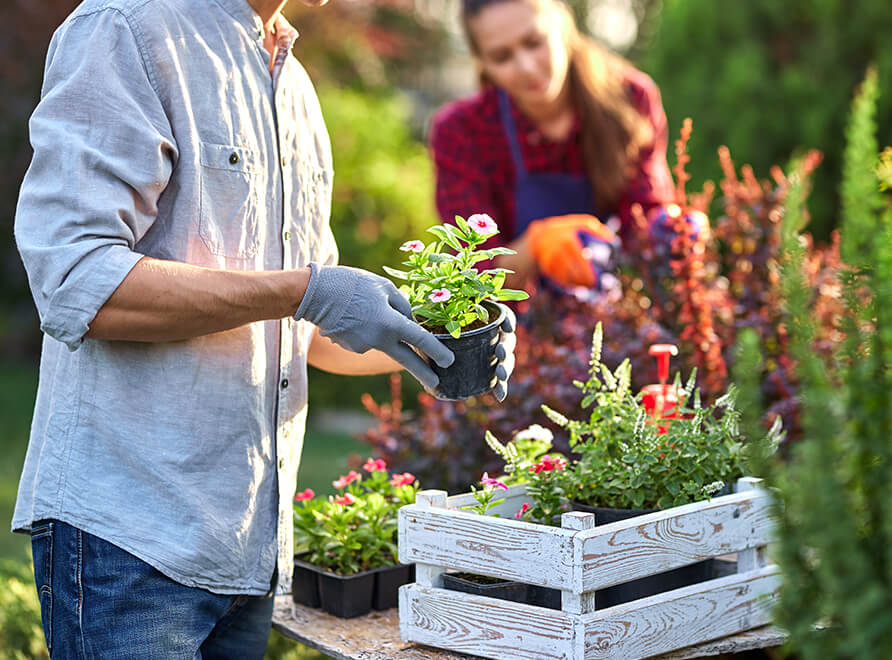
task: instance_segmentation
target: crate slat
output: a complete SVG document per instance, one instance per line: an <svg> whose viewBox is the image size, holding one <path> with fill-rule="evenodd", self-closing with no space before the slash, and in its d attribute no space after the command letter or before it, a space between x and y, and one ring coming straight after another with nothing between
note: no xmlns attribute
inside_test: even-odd
<svg viewBox="0 0 892 660"><path fill-rule="evenodd" d="M770 541L772 532L769 494L763 491L755 490L720 497L594 528L579 534L575 540L582 543L582 591L589 591L621 583L706 559L765 545Z"/></svg>
<svg viewBox="0 0 892 660"><path fill-rule="evenodd" d="M770 614L781 579L778 567L773 565L758 570L717 579L610 608L583 617L585 631L585 653L578 660L606 660L643 658L726 636L770 623Z"/></svg>
<svg viewBox="0 0 892 660"><path fill-rule="evenodd" d="M573 619L562 612L511 602L442 589L422 587L416 584L400 587L400 620L401 636L404 641L430 645L489 658L519 660L568 660L575 635Z"/></svg>
<svg viewBox="0 0 892 660"><path fill-rule="evenodd" d="M400 590L400 615L401 635L405 641L431 645L495 660L557 659L570 660L636 660L729 635L770 622L772 596L780 581L776 565L745 574L733 575L584 615L579 615L441 589L407 585Z"/></svg>
<svg viewBox="0 0 892 660"><path fill-rule="evenodd" d="M400 509L399 532L399 557L401 563L420 563L473 572L509 580L516 580L561 589L571 590L573 554L572 538L576 531L531 524L518 521L479 516L468 512L437 508L425 509L413 505Z"/></svg>

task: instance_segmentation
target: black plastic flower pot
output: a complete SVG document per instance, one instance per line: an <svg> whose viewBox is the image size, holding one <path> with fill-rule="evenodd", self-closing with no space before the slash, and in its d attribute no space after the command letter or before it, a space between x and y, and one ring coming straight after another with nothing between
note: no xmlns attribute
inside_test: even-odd
<svg viewBox="0 0 892 660"><path fill-rule="evenodd" d="M529 585L520 582L510 581L477 582L469 574L457 574L447 573L442 576L444 588L471 594L484 596L521 603L527 603Z"/></svg>
<svg viewBox="0 0 892 660"><path fill-rule="evenodd" d="M375 579L373 601L372 607L376 610L384 610L398 607L399 587L413 581L412 575L414 564L400 565L390 566L374 569Z"/></svg>
<svg viewBox="0 0 892 660"><path fill-rule="evenodd" d="M292 597L295 603L313 608L319 608L320 602L318 580L319 569L315 566L303 560L308 555L304 553L295 556L292 583Z"/></svg>
<svg viewBox="0 0 892 660"><path fill-rule="evenodd" d="M504 320L506 313L504 306L499 304L484 303L490 312L490 322L482 327L471 330L464 330L457 339L447 333L434 335L454 353L456 359L449 367L443 368L430 360L430 365L440 380L436 396L441 399L454 400L463 400L473 396L491 391L496 383L495 370L498 362L495 352L499 339L499 326Z"/></svg>
<svg viewBox="0 0 892 660"><path fill-rule="evenodd" d="M532 605L550 609L559 610L562 608L561 590L537 585L528 585L528 590L526 603Z"/></svg>
<svg viewBox="0 0 892 660"><path fill-rule="evenodd" d="M596 592L596 609L601 609L709 580L714 576L714 559L709 559L675 569L606 588ZM656 509L642 510L593 507L572 501L572 508L576 511L594 513L596 526L608 524L655 512Z"/></svg>
<svg viewBox="0 0 892 660"><path fill-rule="evenodd" d="M326 571L320 571L319 578L320 606L327 613L340 618L352 618L366 614L371 610L373 601L375 578L375 572L370 570L346 576L342 576Z"/></svg>

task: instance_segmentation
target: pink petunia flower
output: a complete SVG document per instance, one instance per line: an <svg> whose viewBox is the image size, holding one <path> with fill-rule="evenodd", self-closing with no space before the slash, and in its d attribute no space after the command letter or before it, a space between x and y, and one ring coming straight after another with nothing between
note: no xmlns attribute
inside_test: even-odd
<svg viewBox="0 0 892 660"><path fill-rule="evenodd" d="M480 483L484 486L497 487L507 490L508 486L501 482L494 478L489 477L485 471L482 478Z"/></svg>
<svg viewBox="0 0 892 660"><path fill-rule="evenodd" d="M363 466L363 469L369 472L386 471L386 462L382 459L375 459L369 458Z"/></svg>
<svg viewBox="0 0 892 660"><path fill-rule="evenodd" d="M415 480L415 476L408 472L401 474L394 474L391 479L390 482L391 485L396 488L412 484Z"/></svg>
<svg viewBox="0 0 892 660"><path fill-rule="evenodd" d="M402 244L399 249L402 251L410 252L414 252L416 253L421 252L426 248L423 242L419 240L411 240Z"/></svg>
<svg viewBox="0 0 892 660"><path fill-rule="evenodd" d="M434 289L429 295L429 299L433 302L444 302L450 299L452 294L448 289L441 289Z"/></svg>
<svg viewBox="0 0 892 660"><path fill-rule="evenodd" d="M467 222L471 229L478 234L484 236L494 234L498 232L498 226L489 214L474 214L468 218Z"/></svg>
<svg viewBox="0 0 892 660"><path fill-rule="evenodd" d="M515 518L520 519L524 516L523 515L532 507L529 503L524 503L520 509L515 513Z"/></svg>
<svg viewBox="0 0 892 660"><path fill-rule="evenodd" d="M315 492L311 489L307 488L307 489L303 491L296 494L293 501L301 501L313 499L315 496Z"/></svg>
<svg viewBox="0 0 892 660"><path fill-rule="evenodd" d="M353 504L358 500L350 493L345 493L343 496L332 499L333 503L341 505L348 506Z"/></svg>
<svg viewBox="0 0 892 660"><path fill-rule="evenodd" d="M333 486L338 489L342 489L354 481L361 480L362 476L354 470L351 470L348 475L341 476L338 480L332 482Z"/></svg>
<svg viewBox="0 0 892 660"><path fill-rule="evenodd" d="M542 458L540 462L530 467L529 470L534 472L537 474L544 471L562 470L566 468L566 461L560 457L556 459L546 455Z"/></svg>

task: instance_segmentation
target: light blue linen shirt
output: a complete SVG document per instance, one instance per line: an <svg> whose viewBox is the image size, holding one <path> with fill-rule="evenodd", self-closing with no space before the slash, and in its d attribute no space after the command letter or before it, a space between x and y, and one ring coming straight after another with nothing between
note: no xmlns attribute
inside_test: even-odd
<svg viewBox="0 0 892 660"><path fill-rule="evenodd" d="M14 229L45 335L34 420L11 527L25 532L36 519L58 518L127 550L179 583L225 594L268 594L277 563L279 591L289 589L292 566L292 503L303 439L307 398L306 355L314 327L305 321L260 322L186 341L163 343L111 342L83 338L96 313L142 255L207 267L251 271L291 269L311 262L337 263L337 250L329 225L332 172L330 143L312 84L298 61L289 53L274 80L270 75L261 22L246 0L86 0L56 31L49 49L41 98L30 123L34 156L21 190ZM292 29L280 18L278 33Z"/></svg>

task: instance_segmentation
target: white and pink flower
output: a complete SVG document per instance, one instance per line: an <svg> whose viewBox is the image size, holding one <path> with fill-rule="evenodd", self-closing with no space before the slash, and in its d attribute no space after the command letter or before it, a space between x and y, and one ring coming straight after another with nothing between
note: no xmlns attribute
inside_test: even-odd
<svg viewBox="0 0 892 660"><path fill-rule="evenodd" d="M492 217L484 213L471 215L468 219L467 222L471 229L476 233L483 236L487 236L493 234L498 233L498 227Z"/></svg>
<svg viewBox="0 0 892 660"><path fill-rule="evenodd" d="M450 291L444 288L440 288L432 291L429 295L429 300L435 303L444 302L450 299L452 295Z"/></svg>
<svg viewBox="0 0 892 660"><path fill-rule="evenodd" d="M425 249L425 245L422 241L418 240L411 240L402 244L399 249L406 252L413 252L417 253L421 252Z"/></svg>

